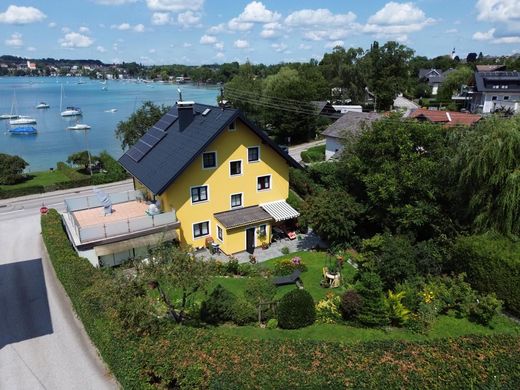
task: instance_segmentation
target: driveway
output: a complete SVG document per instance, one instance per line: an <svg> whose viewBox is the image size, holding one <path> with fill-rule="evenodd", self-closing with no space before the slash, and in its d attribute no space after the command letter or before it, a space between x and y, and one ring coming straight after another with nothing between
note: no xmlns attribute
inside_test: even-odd
<svg viewBox="0 0 520 390"><path fill-rule="evenodd" d="M0 389L19 390L32 389L117 389L118 385L108 372L94 349L81 324L75 317L69 302L54 274L53 269L43 255L43 245L41 241L39 215L32 210L21 211L0 215L0 385Z"/></svg>

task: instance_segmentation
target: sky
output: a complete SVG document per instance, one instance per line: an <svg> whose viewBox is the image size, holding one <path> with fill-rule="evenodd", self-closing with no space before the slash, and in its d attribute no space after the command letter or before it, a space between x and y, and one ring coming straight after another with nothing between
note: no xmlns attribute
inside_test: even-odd
<svg viewBox="0 0 520 390"><path fill-rule="evenodd" d="M421 0L411 1L357 0L328 1L306 0L251 1L234 0L26 0L0 0L0 53L32 58L99 59L107 63L114 63L135 61L146 65L179 63L193 65L237 61L269 64L294 61L307 61L312 58L320 59L335 46L369 48L372 41L396 40L414 49L417 55L432 57L451 53L453 48L461 58L472 52L494 55L508 55L520 52L520 0Z"/></svg>

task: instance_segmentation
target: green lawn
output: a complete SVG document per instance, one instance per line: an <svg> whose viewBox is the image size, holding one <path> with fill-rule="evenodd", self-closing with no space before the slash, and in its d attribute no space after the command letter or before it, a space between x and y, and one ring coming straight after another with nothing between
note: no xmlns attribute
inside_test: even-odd
<svg viewBox="0 0 520 390"><path fill-rule="evenodd" d="M0 186L0 189L8 190L11 189L16 189L39 185L46 186L62 182L65 182L71 180L61 171L55 170L51 171L34 172L28 174L31 178L21 183L11 185L4 185Z"/></svg>
<svg viewBox="0 0 520 390"><path fill-rule="evenodd" d="M215 331L224 334L255 339L307 339L350 343L380 340L410 340L410 341L449 337L456 337L473 334L486 335L498 333L513 333L520 334L520 326L502 315L494 319L492 328L473 323L466 319L459 319L447 316L439 316L432 329L428 335L417 334L403 328L372 329L355 327L342 324L317 324L304 328L295 330L267 329L256 326L233 326L229 325L216 327Z"/></svg>

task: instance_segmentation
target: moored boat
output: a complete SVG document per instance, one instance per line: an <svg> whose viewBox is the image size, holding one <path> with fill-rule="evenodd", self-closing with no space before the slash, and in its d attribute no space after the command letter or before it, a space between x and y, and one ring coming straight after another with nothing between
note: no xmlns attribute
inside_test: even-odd
<svg viewBox="0 0 520 390"><path fill-rule="evenodd" d="M37 123L36 119L33 118L28 116L19 116L19 117L15 119L11 119L9 122L10 125L22 125L35 124Z"/></svg>
<svg viewBox="0 0 520 390"><path fill-rule="evenodd" d="M45 109L50 108L49 104L48 104L45 102L40 102L37 106L36 104L36 109Z"/></svg>
<svg viewBox="0 0 520 390"><path fill-rule="evenodd" d="M87 130L91 129L91 126L85 124L79 123L76 124L72 126L67 127L68 130Z"/></svg>
<svg viewBox="0 0 520 390"><path fill-rule="evenodd" d="M21 127L16 127L9 129L9 133L13 135L33 135L37 134L37 130L35 127L31 126L19 126Z"/></svg>

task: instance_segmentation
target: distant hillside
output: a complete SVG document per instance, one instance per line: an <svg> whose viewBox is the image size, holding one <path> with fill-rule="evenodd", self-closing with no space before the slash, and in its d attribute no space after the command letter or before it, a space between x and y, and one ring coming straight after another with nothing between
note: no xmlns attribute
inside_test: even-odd
<svg viewBox="0 0 520 390"><path fill-rule="evenodd" d="M19 57L10 55L2 55L0 58L0 63L5 63L9 65L14 64L26 63L28 61L44 65L53 66L68 66L79 65L83 66L87 65L102 66L107 66L103 62L99 60L89 59L80 59L76 60L66 59L42 58L40 59Z"/></svg>

